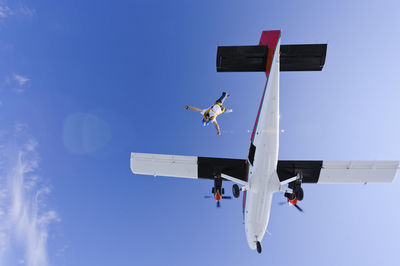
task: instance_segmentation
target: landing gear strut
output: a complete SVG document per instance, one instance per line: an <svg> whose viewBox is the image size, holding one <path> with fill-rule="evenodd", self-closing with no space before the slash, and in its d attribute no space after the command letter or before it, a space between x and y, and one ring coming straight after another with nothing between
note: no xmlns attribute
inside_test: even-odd
<svg viewBox="0 0 400 266"><path fill-rule="evenodd" d="M256 243L257 249L257 251L260 255L262 251L262 249L261 244L258 240Z"/></svg>

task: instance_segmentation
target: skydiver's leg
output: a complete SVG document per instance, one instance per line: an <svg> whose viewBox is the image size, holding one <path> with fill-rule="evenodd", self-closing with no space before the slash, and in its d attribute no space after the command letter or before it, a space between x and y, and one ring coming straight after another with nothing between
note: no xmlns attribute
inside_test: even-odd
<svg viewBox="0 0 400 266"><path fill-rule="evenodd" d="M224 101L225 101L228 96L229 95L225 92L223 92L221 97L216 101L216 104L218 104L222 105Z"/></svg>
<svg viewBox="0 0 400 266"><path fill-rule="evenodd" d="M232 111L232 109L228 109L223 106L222 105L224 101L225 101L228 96L229 98L229 94L228 94L225 92L223 92L221 97L217 100L215 104L217 104L221 106L222 113L228 112L227 113L233 112Z"/></svg>

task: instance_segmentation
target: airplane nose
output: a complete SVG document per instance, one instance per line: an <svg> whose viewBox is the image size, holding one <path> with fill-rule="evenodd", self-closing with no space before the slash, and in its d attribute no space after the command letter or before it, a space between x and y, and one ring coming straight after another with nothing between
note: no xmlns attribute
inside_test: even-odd
<svg viewBox="0 0 400 266"><path fill-rule="evenodd" d="M256 248L256 243L255 238L249 239L248 237L248 242L249 248L255 250Z"/></svg>
<svg viewBox="0 0 400 266"><path fill-rule="evenodd" d="M253 226L248 226L248 224L246 224L246 235L249 247L254 250L255 248L256 250L256 244L257 238L256 234L253 229Z"/></svg>

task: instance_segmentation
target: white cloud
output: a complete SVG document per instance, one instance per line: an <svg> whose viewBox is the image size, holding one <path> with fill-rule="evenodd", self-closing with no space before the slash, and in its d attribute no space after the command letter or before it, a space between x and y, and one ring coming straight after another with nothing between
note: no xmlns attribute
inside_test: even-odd
<svg viewBox="0 0 400 266"><path fill-rule="evenodd" d="M20 74L18 74L14 72L7 75L3 77L2 82L0 82L0 88L13 91L17 93L23 93L30 85L30 83L31 79L27 77Z"/></svg>
<svg viewBox="0 0 400 266"><path fill-rule="evenodd" d="M17 82L19 86L24 86L29 80L30 82L30 79L24 76L14 73L13 72L13 77L16 82L17 80Z"/></svg>
<svg viewBox="0 0 400 266"><path fill-rule="evenodd" d="M40 177L35 172L39 164L39 157L36 151L37 147L37 142L32 138L26 135L25 126L20 124L16 126L13 134L3 134L0 139L0 265L4 265L6 262L22 263L29 266L44 266L48 265L47 244L49 229L50 225L59 220L57 213L45 206L48 197L51 192L51 188L43 183Z"/></svg>
<svg viewBox="0 0 400 266"><path fill-rule="evenodd" d="M8 17L10 15L12 15L12 13L11 9L7 6L2 6L0 2L0 19L4 19Z"/></svg>
<svg viewBox="0 0 400 266"><path fill-rule="evenodd" d="M12 16L23 18L32 18L35 14L36 16L36 9L32 8L29 7L24 4L23 1L15 1L0 0L0 22L4 21L8 18Z"/></svg>
<svg viewBox="0 0 400 266"><path fill-rule="evenodd" d="M33 16L36 14L36 10L35 9L24 6L16 10L16 13L21 15L24 16L32 17Z"/></svg>

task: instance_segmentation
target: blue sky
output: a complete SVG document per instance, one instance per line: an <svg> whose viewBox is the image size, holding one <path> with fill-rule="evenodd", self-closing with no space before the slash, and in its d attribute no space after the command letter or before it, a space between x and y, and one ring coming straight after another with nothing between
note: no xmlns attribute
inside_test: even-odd
<svg viewBox="0 0 400 266"><path fill-rule="evenodd" d="M246 158L250 137L265 80L263 73L215 73L215 58L218 45L257 45L262 30L282 29L282 44L309 43L329 43L326 63L323 72L281 73L281 118L280 159L307 160L400 160L399 117L400 77L398 73L399 5L396 1L337 1L329 3L318 1L106 1L0 0L0 265L244 265L286 265L290 263L301 265L393 265L397 261L400 215L398 206L399 180L390 185L305 185L304 215L287 206L277 206L284 199L280 194L274 197L271 218L261 256L248 248L241 216L241 199L222 202L222 208L216 210L214 201L203 198L211 192L212 182L132 175L129 167L130 151L238 158ZM182 109L185 104L205 108L217 98L223 90L232 93L226 104L235 111L218 118L223 134L218 137L213 127L202 128L199 114ZM230 192L231 184L225 183L225 189Z"/></svg>

